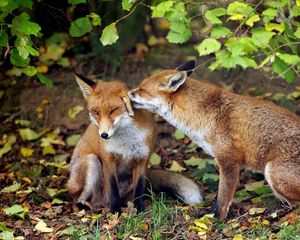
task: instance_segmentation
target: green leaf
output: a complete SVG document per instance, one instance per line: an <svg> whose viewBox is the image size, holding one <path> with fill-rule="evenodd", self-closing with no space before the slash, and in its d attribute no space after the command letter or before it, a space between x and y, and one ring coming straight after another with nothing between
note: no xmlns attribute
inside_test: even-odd
<svg viewBox="0 0 300 240"><path fill-rule="evenodd" d="M151 165L152 166L156 165L160 165L161 159L161 158L158 154L154 152L154 154L153 152L150 158L149 162Z"/></svg>
<svg viewBox="0 0 300 240"><path fill-rule="evenodd" d="M22 139L25 140L31 141L34 140L38 139L40 136L40 135L36 133L36 132L29 128L25 128L23 129L19 129L19 133Z"/></svg>
<svg viewBox="0 0 300 240"><path fill-rule="evenodd" d="M37 73L36 75L40 81L42 83L46 85L46 86L51 88L52 86L53 88L53 84L52 80L47 77L43 74L41 73Z"/></svg>
<svg viewBox="0 0 300 240"><path fill-rule="evenodd" d="M18 50L15 48L14 47L11 51L10 60L10 62L14 65L18 67L27 67L30 61L30 59L28 57L25 59L22 58L19 54Z"/></svg>
<svg viewBox="0 0 300 240"><path fill-rule="evenodd" d="M0 46L2 46L6 47L8 43L8 35L4 29L0 30Z"/></svg>
<svg viewBox="0 0 300 240"><path fill-rule="evenodd" d="M54 147L50 144L43 147L43 149L42 154L45 155L55 155L56 153L56 149L55 151Z"/></svg>
<svg viewBox="0 0 300 240"><path fill-rule="evenodd" d="M222 8L214 8L216 9L209 10L205 12L205 18L211 22L213 24L221 24L222 22L218 17L225 15L227 13L226 9Z"/></svg>
<svg viewBox="0 0 300 240"><path fill-rule="evenodd" d="M266 31L262 28L254 28L251 30L252 34L252 40L255 45L260 48L267 48L271 39L275 34L274 32L270 32Z"/></svg>
<svg viewBox="0 0 300 240"><path fill-rule="evenodd" d="M192 35L192 31L188 28L185 29L187 30L183 33L178 33L173 31L169 31L169 32L166 38L167 38L167 39L170 43L181 44L186 42L190 39Z"/></svg>
<svg viewBox="0 0 300 240"><path fill-rule="evenodd" d="M86 0L68 0L68 3L74 5L82 3L86 3Z"/></svg>
<svg viewBox="0 0 300 240"><path fill-rule="evenodd" d="M38 51L31 46L29 45L27 45L26 48L29 53L33 56L39 56L39 51Z"/></svg>
<svg viewBox="0 0 300 240"><path fill-rule="evenodd" d="M0 235L0 239L5 240L13 240L18 238L14 238L14 234L13 231L5 231L5 230L1 232Z"/></svg>
<svg viewBox="0 0 300 240"><path fill-rule="evenodd" d="M125 10L130 11L130 10L132 6L136 1L137 0L122 0L122 9Z"/></svg>
<svg viewBox="0 0 300 240"><path fill-rule="evenodd" d="M31 77L37 74L37 70L34 66L30 66L24 69L22 69L22 72L28 76Z"/></svg>
<svg viewBox="0 0 300 240"><path fill-rule="evenodd" d="M294 79L295 75L294 71L291 70L287 64L278 57L275 57L275 59L272 63L272 67L275 73L277 73L277 74L285 79L287 83L292 83Z"/></svg>
<svg viewBox="0 0 300 240"><path fill-rule="evenodd" d="M79 18L72 22L71 25L69 32L72 37L80 37L89 32L92 30L92 26L88 18L89 17L81 17L83 18Z"/></svg>
<svg viewBox="0 0 300 240"><path fill-rule="evenodd" d="M262 13L262 14L264 17L263 19L264 23L268 23L272 20L277 16L277 9L271 8L269 8L265 10Z"/></svg>
<svg viewBox="0 0 300 240"><path fill-rule="evenodd" d="M211 37L216 39L221 38L223 38L228 36L233 33L231 31L229 28L222 26L217 26L213 28L210 35L211 35Z"/></svg>
<svg viewBox="0 0 300 240"><path fill-rule="evenodd" d="M244 186L247 191L253 192L260 187L264 186L264 181L256 181L258 182L248 183L250 184L245 184Z"/></svg>
<svg viewBox="0 0 300 240"><path fill-rule="evenodd" d="M8 5L8 0L0 0L0 8L2 8Z"/></svg>
<svg viewBox="0 0 300 240"><path fill-rule="evenodd" d="M22 119L16 119L14 123L21 126L27 127L32 123L30 121Z"/></svg>
<svg viewBox="0 0 300 240"><path fill-rule="evenodd" d="M219 180L219 175L217 174L209 173L205 173L202 180L205 185L217 185L217 184Z"/></svg>
<svg viewBox="0 0 300 240"><path fill-rule="evenodd" d="M79 134L75 134L70 136L69 136L66 141L67 145L71 146L75 146L81 137L81 135Z"/></svg>
<svg viewBox="0 0 300 240"><path fill-rule="evenodd" d="M198 51L200 56L212 54L211 53L217 52L221 47L221 43L219 42L215 39L211 38L206 38L208 39L204 39L196 48L197 52Z"/></svg>
<svg viewBox="0 0 300 240"><path fill-rule="evenodd" d="M20 183L16 183L12 185L6 187L0 191L2 193L9 193L16 192L20 189L21 185Z"/></svg>
<svg viewBox="0 0 300 240"><path fill-rule="evenodd" d="M194 156L189 159L187 160L184 160L185 164L189 166L197 166L197 167L199 166L201 161L203 160L199 158L195 158Z"/></svg>
<svg viewBox="0 0 300 240"><path fill-rule="evenodd" d="M182 23L184 22L172 21L170 27L170 29L174 32L178 33L183 34L187 31L188 28L187 28L186 24Z"/></svg>
<svg viewBox="0 0 300 240"><path fill-rule="evenodd" d="M251 27L253 27L254 23L260 20L259 16L260 15L256 14L252 16L245 22L246 24L247 25Z"/></svg>
<svg viewBox="0 0 300 240"><path fill-rule="evenodd" d="M271 32L274 30L275 30L281 33L285 30L285 24L283 23L278 24L276 23L269 23L265 25L265 27L266 31Z"/></svg>
<svg viewBox="0 0 300 240"><path fill-rule="evenodd" d="M5 154L9 152L12 148L12 146L16 141L16 136L14 135L10 135L7 140L3 147L1 148L0 149L0 158Z"/></svg>
<svg viewBox="0 0 300 240"><path fill-rule="evenodd" d="M299 17L300 15L300 7L298 6L294 6L292 9L291 13L292 13L294 17Z"/></svg>
<svg viewBox="0 0 300 240"><path fill-rule="evenodd" d="M235 2L230 3L227 8L227 14L233 17L234 16L235 16L241 15L242 17L243 18L237 17L230 20L240 20L244 18L244 17L248 17L252 15L254 10L253 9L251 6L246 3L237 1L233 1Z"/></svg>
<svg viewBox="0 0 300 240"><path fill-rule="evenodd" d="M179 130L177 128L173 135L174 138L175 136L175 139L179 140L184 138L185 136L185 134Z"/></svg>
<svg viewBox="0 0 300 240"><path fill-rule="evenodd" d="M300 61L300 57L298 55L294 55L288 54L279 53L278 56L278 57L286 63L290 65L295 65L299 63Z"/></svg>
<svg viewBox="0 0 300 240"><path fill-rule="evenodd" d="M104 28L102 34L100 38L101 43L102 41L103 46L110 45L116 42L119 38L115 22L112 23Z"/></svg>
<svg viewBox="0 0 300 240"><path fill-rule="evenodd" d="M262 186L256 189L255 190L254 192L259 195L263 195L272 193L272 190L269 186L265 185L263 186Z"/></svg>
<svg viewBox="0 0 300 240"><path fill-rule="evenodd" d="M297 27L297 29L294 33L294 35L298 38L300 38L300 27Z"/></svg>
<svg viewBox="0 0 300 240"><path fill-rule="evenodd" d="M164 17L165 13L170 10L174 3L173 1L166 1L162 2L156 6L151 6L152 14L152 18L157 18Z"/></svg>
<svg viewBox="0 0 300 240"><path fill-rule="evenodd" d="M20 5L26 7L30 9L32 9L33 4L32 0L14 0Z"/></svg>
<svg viewBox="0 0 300 240"><path fill-rule="evenodd" d="M28 35L33 35L37 36L41 29L40 25L36 23L29 21L25 21L21 22L21 23L19 27L19 31L22 33L24 33Z"/></svg>
<svg viewBox="0 0 300 240"><path fill-rule="evenodd" d="M25 210L21 205L16 204L8 208L5 208L3 209L6 215L11 216L17 216L23 219L24 218Z"/></svg>
<svg viewBox="0 0 300 240"><path fill-rule="evenodd" d="M94 26L100 26L101 24L101 19L99 15L95 13L91 13L88 15L91 19L91 24Z"/></svg>

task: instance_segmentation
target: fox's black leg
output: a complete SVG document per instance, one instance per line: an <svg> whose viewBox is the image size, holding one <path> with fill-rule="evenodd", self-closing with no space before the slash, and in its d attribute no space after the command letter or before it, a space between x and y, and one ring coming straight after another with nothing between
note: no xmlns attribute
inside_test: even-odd
<svg viewBox="0 0 300 240"><path fill-rule="evenodd" d="M121 201L120 197L119 190L116 177L113 175L111 175L110 180L110 187L109 198L110 212L114 213L119 212L117 213L121 213Z"/></svg>
<svg viewBox="0 0 300 240"><path fill-rule="evenodd" d="M143 194L144 196L145 182L145 178L144 176L140 176L137 183L135 191L134 200L134 205L136 208L138 212L143 211L144 209L144 199Z"/></svg>

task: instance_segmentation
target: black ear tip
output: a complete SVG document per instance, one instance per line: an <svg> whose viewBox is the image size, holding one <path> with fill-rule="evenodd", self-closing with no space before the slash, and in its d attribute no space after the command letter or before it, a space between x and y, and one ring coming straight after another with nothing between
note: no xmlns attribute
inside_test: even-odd
<svg viewBox="0 0 300 240"><path fill-rule="evenodd" d="M75 72L74 71L74 76L80 79L90 86L92 87L93 86L96 84L94 81L87 78L82 75Z"/></svg>
<svg viewBox="0 0 300 240"><path fill-rule="evenodd" d="M186 63L176 68L176 70L181 71L193 71L196 65L196 64L195 60L191 60Z"/></svg>

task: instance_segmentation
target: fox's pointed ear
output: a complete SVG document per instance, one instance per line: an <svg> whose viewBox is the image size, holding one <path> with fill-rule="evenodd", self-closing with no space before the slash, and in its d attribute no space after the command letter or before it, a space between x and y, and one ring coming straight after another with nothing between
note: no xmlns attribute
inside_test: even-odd
<svg viewBox="0 0 300 240"><path fill-rule="evenodd" d="M195 60L192 60L176 68L176 70L181 71L185 71L187 72L187 76L191 75L193 72L195 68Z"/></svg>
<svg viewBox="0 0 300 240"><path fill-rule="evenodd" d="M91 94L96 83L93 81L89 79L78 74L74 74L76 80L78 84L79 85L84 97L86 98L91 95Z"/></svg>
<svg viewBox="0 0 300 240"><path fill-rule="evenodd" d="M133 117L134 115L134 111L133 111L131 103L129 98L126 94L126 96L123 96L122 99L124 103L126 109L129 116Z"/></svg>
<svg viewBox="0 0 300 240"><path fill-rule="evenodd" d="M187 72L183 71L184 72L179 72L174 74L170 76L169 77L166 83L161 84L160 89L166 91L171 92L175 92L185 81L187 77Z"/></svg>

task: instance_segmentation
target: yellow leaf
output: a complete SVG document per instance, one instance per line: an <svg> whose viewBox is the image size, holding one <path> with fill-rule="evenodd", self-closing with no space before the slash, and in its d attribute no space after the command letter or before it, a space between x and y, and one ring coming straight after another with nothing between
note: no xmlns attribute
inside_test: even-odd
<svg viewBox="0 0 300 240"><path fill-rule="evenodd" d="M263 224L267 226L271 224L270 223L268 220L264 219L263 222Z"/></svg>
<svg viewBox="0 0 300 240"><path fill-rule="evenodd" d="M78 105L74 107L70 109L69 108L68 114L70 118L74 118L82 111L83 111L84 108L82 106Z"/></svg>
<svg viewBox="0 0 300 240"><path fill-rule="evenodd" d="M39 65L41 66L37 66L37 68L38 72L43 73L47 73L48 71L48 66L44 65Z"/></svg>
<svg viewBox="0 0 300 240"><path fill-rule="evenodd" d="M194 219L194 223L195 225L204 229L208 229L207 225L203 223L200 219L196 219L195 221Z"/></svg>
<svg viewBox="0 0 300 240"><path fill-rule="evenodd" d="M296 5L299 6L300 6L300 0L296 0Z"/></svg>
<svg viewBox="0 0 300 240"><path fill-rule="evenodd" d="M36 225L34 228L36 230L40 232L47 233L53 232L53 228L51 228L47 227L47 224L42 220L40 220Z"/></svg>
<svg viewBox="0 0 300 240"><path fill-rule="evenodd" d="M168 169L169 171L176 172L182 172L186 170L186 168L182 167L177 161L173 160L172 163L171 167Z"/></svg>
<svg viewBox="0 0 300 240"><path fill-rule="evenodd" d="M241 20L245 17L241 14L236 14L231 16L227 19L230 20Z"/></svg>
<svg viewBox="0 0 300 240"><path fill-rule="evenodd" d="M249 214L252 215L259 214L265 212L266 209L264 208L252 208L249 210Z"/></svg>
<svg viewBox="0 0 300 240"><path fill-rule="evenodd" d="M233 239L234 240L243 240L243 236L240 234L236 235L235 235Z"/></svg>
<svg viewBox="0 0 300 240"><path fill-rule="evenodd" d="M256 14L252 16L246 21L246 25L251 26L249 27L253 27L255 21L256 22L260 20L260 19L258 14Z"/></svg>
<svg viewBox="0 0 300 240"><path fill-rule="evenodd" d="M22 156L25 157L31 156L34 152L34 149L23 147L22 146L20 151Z"/></svg>
<svg viewBox="0 0 300 240"><path fill-rule="evenodd" d="M276 23L270 23L265 25L265 30L270 32L274 30L275 30L281 33L285 30L285 24L283 23L278 24Z"/></svg>

